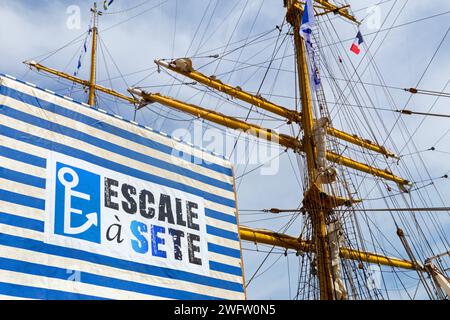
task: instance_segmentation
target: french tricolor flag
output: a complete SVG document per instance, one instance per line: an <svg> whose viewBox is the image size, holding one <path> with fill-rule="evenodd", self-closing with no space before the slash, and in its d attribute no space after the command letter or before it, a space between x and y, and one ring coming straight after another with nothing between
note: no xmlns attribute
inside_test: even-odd
<svg viewBox="0 0 450 320"><path fill-rule="evenodd" d="M361 51L360 46L364 41L362 35L360 31L358 31L357 35L350 49L353 52L358 55L360 52Z"/></svg>

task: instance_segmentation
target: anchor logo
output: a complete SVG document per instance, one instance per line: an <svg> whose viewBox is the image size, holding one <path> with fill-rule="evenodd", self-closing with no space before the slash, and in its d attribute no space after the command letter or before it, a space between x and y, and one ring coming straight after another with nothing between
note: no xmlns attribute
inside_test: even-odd
<svg viewBox="0 0 450 320"><path fill-rule="evenodd" d="M77 238L97 243L100 243L100 176L94 173L57 162L56 167L56 176L55 205L55 224L54 233L62 235Z"/></svg>
<svg viewBox="0 0 450 320"><path fill-rule="evenodd" d="M58 171L58 178L59 180L65 188L64 207L64 233L69 234L80 234L88 230L93 225L98 226L97 212L86 214L87 222L82 225L78 227L72 227L71 222L71 218L72 214L76 214L81 215L83 214L82 210L72 208L72 197L74 197L90 201L91 199L90 195L80 192L72 190L79 185L79 177L73 169L66 167L63 168ZM70 181L66 180L67 175L71 177Z"/></svg>

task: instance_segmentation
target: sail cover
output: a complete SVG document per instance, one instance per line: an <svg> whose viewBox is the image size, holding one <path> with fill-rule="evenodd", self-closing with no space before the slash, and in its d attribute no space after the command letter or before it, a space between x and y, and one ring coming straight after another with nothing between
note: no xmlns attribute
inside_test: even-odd
<svg viewBox="0 0 450 320"><path fill-rule="evenodd" d="M0 77L0 298L67 299L244 299L241 252L237 225L233 170L231 164L222 158L178 141L166 135L113 115L8 76Z"/></svg>

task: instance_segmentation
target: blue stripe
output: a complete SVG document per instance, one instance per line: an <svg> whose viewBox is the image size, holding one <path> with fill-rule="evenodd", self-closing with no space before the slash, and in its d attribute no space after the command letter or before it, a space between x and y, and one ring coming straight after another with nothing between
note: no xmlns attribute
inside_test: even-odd
<svg viewBox="0 0 450 320"><path fill-rule="evenodd" d="M25 163L42 168L46 168L46 159L32 155L13 149L4 146L0 146L0 156L15 160L21 162Z"/></svg>
<svg viewBox="0 0 450 320"><path fill-rule="evenodd" d="M29 207L38 209L43 210L45 209L45 200L40 199L29 196L24 195L0 189L0 200L17 204Z"/></svg>
<svg viewBox="0 0 450 320"><path fill-rule="evenodd" d="M123 138L146 146L170 155L183 155L183 152L158 142L154 141L120 128L114 126L106 122L87 116L87 115L70 110L49 102L13 89L5 86L0 86L0 94L6 95L12 98L26 103L55 113L63 116L83 123L94 128L104 131ZM201 166L232 177L232 172L231 168L221 166L221 165L205 161L192 155L189 155L193 162Z"/></svg>
<svg viewBox="0 0 450 320"><path fill-rule="evenodd" d="M233 224L237 224L237 220L235 216L233 215L231 215L220 212L206 208L205 209L205 215L208 217L226 222L232 223Z"/></svg>
<svg viewBox="0 0 450 320"><path fill-rule="evenodd" d="M25 225L27 230L28 229L40 232L44 232L44 222L39 220L17 216L2 212L0 212L0 223L14 226L18 227L22 227L22 229Z"/></svg>
<svg viewBox="0 0 450 320"><path fill-rule="evenodd" d="M41 241L14 236L2 233L0 233L0 244L13 247L25 249L52 255L87 261L93 263L136 272L166 278L185 281L223 289L238 292L243 292L243 284L204 276L183 271L170 269L162 267L158 267L130 261L87 252L81 250L62 247L45 243Z"/></svg>
<svg viewBox="0 0 450 320"><path fill-rule="evenodd" d="M214 261L210 261L210 269L213 270L226 273L231 274L238 276L242 276L242 269L239 267L229 265L221 263Z"/></svg>
<svg viewBox="0 0 450 320"><path fill-rule="evenodd" d="M236 258L241 258L241 255L239 250L211 243L208 243L208 251L213 252L220 254L225 255Z"/></svg>
<svg viewBox="0 0 450 320"><path fill-rule="evenodd" d="M8 283L0 282L0 293L9 296L29 299L52 300L106 300L106 299L93 296L86 295L61 291L57 290L47 289L38 288L29 286L19 285Z"/></svg>
<svg viewBox="0 0 450 320"><path fill-rule="evenodd" d="M45 189L45 186L46 180L42 178L16 171L0 167L0 178L32 186L43 189Z"/></svg>
<svg viewBox="0 0 450 320"><path fill-rule="evenodd" d="M160 160L144 154L117 145L106 140L100 139L69 127L58 124L29 114L9 107L4 105L0 105L0 109L4 115L56 133L61 134L97 147L123 156L129 158L172 172L194 179L219 188L229 191L233 191L233 185L201 174L165 161Z"/></svg>
<svg viewBox="0 0 450 320"><path fill-rule="evenodd" d="M81 150L60 144L56 142L45 139L41 137L37 137L2 125L0 125L0 134L16 139L20 138L21 141L64 154L76 158L81 159L105 168L141 179L193 194L202 197L202 198L234 208L235 204L234 200L225 198L184 184L160 177L123 165L111 161L102 157L96 156Z"/></svg>
<svg viewBox="0 0 450 320"><path fill-rule="evenodd" d="M149 295L172 299L187 300L204 300L219 299L210 296L188 292L180 290L160 287L147 284L118 279L99 275L85 272L80 272L78 280L82 283L128 291ZM68 279L67 269L50 266L0 257L0 269L6 270L39 276L65 280Z"/></svg>
<svg viewBox="0 0 450 320"><path fill-rule="evenodd" d="M236 241L239 241L239 238L237 233L218 228L213 226L207 225L206 227L207 233L212 235L228 239Z"/></svg>

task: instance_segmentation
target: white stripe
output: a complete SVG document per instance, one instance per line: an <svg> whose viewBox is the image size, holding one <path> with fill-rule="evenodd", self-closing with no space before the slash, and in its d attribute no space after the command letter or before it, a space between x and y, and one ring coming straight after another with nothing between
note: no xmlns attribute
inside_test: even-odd
<svg viewBox="0 0 450 320"><path fill-rule="evenodd" d="M6 258L55 267L88 273L92 273L101 275L107 277L129 281L172 289L195 293L226 299L237 299L242 294L213 287L191 283L186 281L164 278L111 267L92 263L91 262L56 256L28 250L0 245L0 256ZM242 282L242 278L238 277L238 282Z"/></svg>
<svg viewBox="0 0 450 320"><path fill-rule="evenodd" d="M45 179L46 175L45 170L44 168L37 167L26 163L3 157L0 156L0 168L2 167L11 170L18 171L24 173L41 178Z"/></svg>
<svg viewBox="0 0 450 320"><path fill-rule="evenodd" d="M238 283L242 283L243 278L240 276L233 275L231 274L221 272L213 270L210 270L210 276L214 278L221 279L229 281Z"/></svg>
<svg viewBox="0 0 450 320"><path fill-rule="evenodd" d="M238 267L241 267L241 260L240 258L236 258L212 252L209 252L209 260L221 263Z"/></svg>
<svg viewBox="0 0 450 320"><path fill-rule="evenodd" d="M205 207L209 208L210 209L234 218L236 217L235 213L236 211L235 207L230 207L219 204L214 202L206 201L205 202ZM215 218L210 218L213 219Z"/></svg>
<svg viewBox="0 0 450 320"><path fill-rule="evenodd" d="M29 286L45 289L52 288L50 289L79 294L90 295L102 298L124 300L147 300L151 299L158 300L162 300L162 298L121 290L104 287L73 281L51 278L4 270L0 270L0 281L18 285Z"/></svg>
<svg viewBox="0 0 450 320"><path fill-rule="evenodd" d="M211 226L212 226L228 231L236 233L238 233L238 229L236 224L229 223L224 221L208 217L206 217L206 223Z"/></svg>
<svg viewBox="0 0 450 320"><path fill-rule="evenodd" d="M46 198L45 197L45 189L41 189L33 186L28 185L13 181L0 178L0 190L5 190L37 198L42 199Z"/></svg>
<svg viewBox="0 0 450 320"><path fill-rule="evenodd" d="M198 149L192 148L182 143L177 143L169 137L165 137L154 132L144 130L140 127L131 125L125 121L110 117L108 122L115 126L135 133L139 135L143 135L151 140L157 141L170 147L175 148L186 153L191 154L199 158L203 158L209 162L218 164L225 167L231 168L230 162L202 151ZM92 108L83 107L74 102L68 101L60 97L48 93L42 90L30 87L15 81L2 77L0 77L5 80L3 85L36 97L43 100L89 116L98 119L104 119L103 115Z"/></svg>
<svg viewBox="0 0 450 320"><path fill-rule="evenodd" d="M77 140L64 135L47 130L40 127L34 126L18 120L7 117L4 115L0 115L0 123L11 128L37 136L69 146L75 146L79 149L97 156L99 156L119 164L140 169L140 171L149 172L156 175L173 181L177 181L189 186L193 186L204 191L230 199L234 199L234 193L220 188L215 187L193 179L156 167L132 159L89 144L80 140ZM90 133L86 129L86 133Z"/></svg>
<svg viewBox="0 0 450 320"><path fill-rule="evenodd" d="M234 249L240 250L240 245L239 241L230 240L225 238L219 237L209 234L207 234L208 238L208 242L210 242L223 246Z"/></svg>
<svg viewBox="0 0 450 320"><path fill-rule="evenodd" d="M19 140L14 139L1 135L0 136L0 141L3 145L15 150L22 150L20 151L25 152L28 154L46 159L48 158L50 152L51 151L46 149L29 144Z"/></svg>
<svg viewBox="0 0 450 320"><path fill-rule="evenodd" d="M44 234L41 232L35 231L33 230L20 228L0 223L0 233L11 235L15 236L34 240L42 242L44 241Z"/></svg>
<svg viewBox="0 0 450 320"><path fill-rule="evenodd" d="M209 209L223 213L231 216L235 217L235 208L233 207L226 206L221 204L210 201L205 199L205 207L209 208Z"/></svg>
<svg viewBox="0 0 450 320"><path fill-rule="evenodd" d="M44 221L44 211L37 209L28 207L3 201L0 201L0 211L9 214L17 216L22 217L28 218L41 221Z"/></svg>

